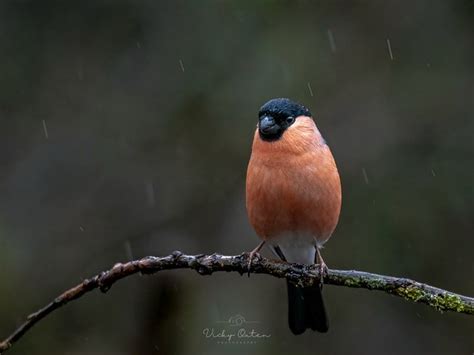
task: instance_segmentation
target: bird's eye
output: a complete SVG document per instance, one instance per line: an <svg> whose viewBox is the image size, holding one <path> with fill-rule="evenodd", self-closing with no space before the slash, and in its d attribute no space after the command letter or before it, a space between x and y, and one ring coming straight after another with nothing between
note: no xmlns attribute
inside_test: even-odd
<svg viewBox="0 0 474 355"><path fill-rule="evenodd" d="M295 118L291 116L290 116L286 118L286 121L287 125L291 125L293 122L294 124Z"/></svg>

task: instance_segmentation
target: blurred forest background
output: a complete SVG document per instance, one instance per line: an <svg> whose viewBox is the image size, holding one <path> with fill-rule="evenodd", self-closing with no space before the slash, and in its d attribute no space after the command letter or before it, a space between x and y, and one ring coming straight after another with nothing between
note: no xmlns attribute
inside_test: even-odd
<svg viewBox="0 0 474 355"><path fill-rule="evenodd" d="M272 97L289 97L309 106L338 163L343 185L343 208L339 226L323 252L329 267L361 270L412 278L467 295L474 295L473 183L474 179L474 1L130 1L2 1L0 5L0 337L5 338L26 315L47 303L62 291L117 262L149 255L163 255L177 249L190 253L239 253L253 249L258 241L246 218L244 195L245 175L259 106ZM95 291L62 309L41 322L11 350L11 354L331 354L471 354L474 350L474 320L467 315L439 313L428 307L371 291L327 286L324 293L332 327L328 334L308 333L296 338L287 329L285 281L262 275L217 274L206 278L187 270L164 272L152 277L132 277L118 283L105 295ZM239 313L272 337L253 344L220 344L203 336L202 330Z"/></svg>

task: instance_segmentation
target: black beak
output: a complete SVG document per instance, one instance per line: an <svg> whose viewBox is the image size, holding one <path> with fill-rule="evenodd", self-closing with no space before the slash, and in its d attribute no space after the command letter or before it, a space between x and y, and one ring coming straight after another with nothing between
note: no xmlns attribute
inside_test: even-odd
<svg viewBox="0 0 474 355"><path fill-rule="evenodd" d="M266 116L261 117L259 121L259 129L260 135L264 138L270 139L275 138L280 136L281 131L281 127L277 124L276 124L275 120L272 116L264 115Z"/></svg>

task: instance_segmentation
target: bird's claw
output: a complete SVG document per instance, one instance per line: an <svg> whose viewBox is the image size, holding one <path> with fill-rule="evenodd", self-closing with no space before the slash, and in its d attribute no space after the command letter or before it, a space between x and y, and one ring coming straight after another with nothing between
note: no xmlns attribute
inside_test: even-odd
<svg viewBox="0 0 474 355"><path fill-rule="evenodd" d="M260 256L260 254L256 251L255 250L249 253L247 268L248 273L248 277L250 277L251 269L252 262L254 258L255 257L259 258Z"/></svg>
<svg viewBox="0 0 474 355"><path fill-rule="evenodd" d="M256 255L259 259L260 257L259 252L262 247L265 243L265 241L261 241L259 245L249 253L247 268L248 273L248 277L250 277L251 267L253 259Z"/></svg>
<svg viewBox="0 0 474 355"><path fill-rule="evenodd" d="M324 279L328 274L328 268L326 264L321 259L321 261L318 265L319 276L319 280L320 288L322 288Z"/></svg>

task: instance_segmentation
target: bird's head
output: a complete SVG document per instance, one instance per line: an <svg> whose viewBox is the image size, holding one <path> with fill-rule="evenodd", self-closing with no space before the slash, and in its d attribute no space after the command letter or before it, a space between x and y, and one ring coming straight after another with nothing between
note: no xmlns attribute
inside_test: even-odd
<svg viewBox="0 0 474 355"><path fill-rule="evenodd" d="M312 116L311 115L310 111L304 106L286 98L276 98L267 102L260 108L259 113L258 129L259 135L262 140L271 142L279 140L287 129L289 129L296 121L299 117L303 116L307 118Z"/></svg>

